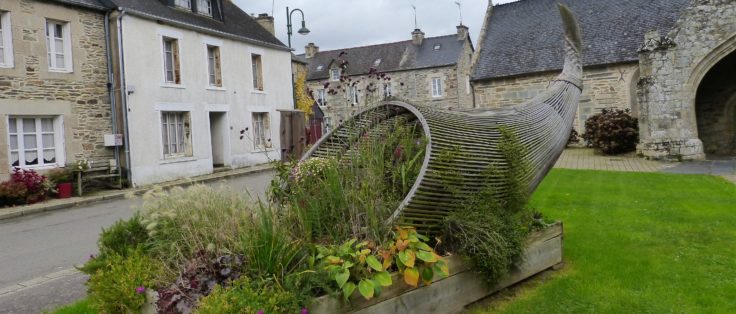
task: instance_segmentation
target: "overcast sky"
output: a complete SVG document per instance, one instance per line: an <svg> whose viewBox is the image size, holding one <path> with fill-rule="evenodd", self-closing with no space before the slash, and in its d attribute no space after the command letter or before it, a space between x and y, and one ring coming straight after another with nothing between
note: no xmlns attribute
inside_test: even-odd
<svg viewBox="0 0 736 314"><path fill-rule="evenodd" d="M242 0L233 0L248 14L273 13L275 18L276 36L287 45L286 16L286 6L291 9L298 8L303 10L307 27L311 32L306 36L298 34L297 30L301 27L301 17L297 11L293 15L293 24L292 47L299 53L303 53L304 47L308 42L314 42L322 51L405 40L410 39L414 24L412 4L416 6L418 27L429 37L441 36L455 33L460 20L460 12L454 0ZM470 28L471 37L475 45L482 24L488 0L461 0L463 23ZM493 0L494 4L512 2L517 0Z"/></svg>

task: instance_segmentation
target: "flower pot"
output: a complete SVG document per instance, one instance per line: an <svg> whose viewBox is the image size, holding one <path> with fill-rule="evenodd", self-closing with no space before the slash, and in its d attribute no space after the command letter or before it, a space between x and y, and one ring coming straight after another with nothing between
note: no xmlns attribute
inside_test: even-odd
<svg viewBox="0 0 736 314"><path fill-rule="evenodd" d="M59 199L63 199L70 198L72 194L73 188L72 183L59 183L57 186L58 193L58 197Z"/></svg>

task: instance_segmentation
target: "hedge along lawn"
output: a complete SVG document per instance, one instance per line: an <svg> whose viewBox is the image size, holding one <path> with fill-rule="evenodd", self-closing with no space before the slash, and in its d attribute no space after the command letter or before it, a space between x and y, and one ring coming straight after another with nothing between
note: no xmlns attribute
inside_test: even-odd
<svg viewBox="0 0 736 314"><path fill-rule="evenodd" d="M736 185L714 176L568 170L556 169L551 172L532 197L531 205L551 219L564 221L564 257L566 264L562 270L526 283L511 292L512 297L498 297L483 306L479 313L558 313L571 312L582 313L736 313Z"/></svg>

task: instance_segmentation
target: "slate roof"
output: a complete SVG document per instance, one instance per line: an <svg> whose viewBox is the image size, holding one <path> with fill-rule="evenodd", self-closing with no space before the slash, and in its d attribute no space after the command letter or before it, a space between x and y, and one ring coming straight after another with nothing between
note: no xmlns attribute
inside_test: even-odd
<svg viewBox="0 0 736 314"><path fill-rule="evenodd" d="M211 32L216 35L230 36L234 39L285 50L291 50L257 23L252 17L229 0L222 0L223 21L218 20L191 12L170 7L166 5L160 0L52 0L74 5L97 5L111 9L119 9L124 10L129 14L153 20L159 20L173 24L179 24Z"/></svg>
<svg viewBox="0 0 736 314"><path fill-rule="evenodd" d="M644 33L657 28L663 36L673 26L682 11L690 4L691 0L523 0L516 2L494 6L491 14L488 29L479 49L480 56L473 71L472 80L488 79L561 69L563 64L563 38L562 23L556 6L558 2L565 4L574 12L582 30L583 50L583 62L585 66L619 63L639 60L637 51L644 41Z"/></svg>
<svg viewBox="0 0 736 314"><path fill-rule="evenodd" d="M455 65L463 50L464 41L458 39L457 34L425 38L421 46L414 46L411 40L375 45L326 51L321 51L312 58L306 59L308 62L308 80L316 80L329 78L329 69L333 62L339 58L348 61L347 75L356 75L367 74L373 66L378 72L389 72L446 66ZM440 45L440 50L433 50L436 44ZM381 59L380 63L374 67L376 59ZM323 69L317 70L321 64ZM343 56L339 55L344 52Z"/></svg>
<svg viewBox="0 0 736 314"><path fill-rule="evenodd" d="M51 2L53 2L65 4L69 5L82 7L104 11L107 9L105 4L102 3L96 0L51 0Z"/></svg>

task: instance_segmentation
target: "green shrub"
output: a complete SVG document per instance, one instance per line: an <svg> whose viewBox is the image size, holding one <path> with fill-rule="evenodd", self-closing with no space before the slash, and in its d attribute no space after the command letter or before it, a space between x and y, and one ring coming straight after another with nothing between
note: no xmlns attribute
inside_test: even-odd
<svg viewBox="0 0 736 314"><path fill-rule="evenodd" d="M313 158L296 164L288 176L281 170L274 186L289 186L286 195L280 194L280 198L285 206L291 223L297 230L297 236L322 243L337 243L350 238L382 240L386 238L391 228L384 223L395 210L413 185L420 170L425 153L426 142L421 128L416 125L406 125L398 121L391 126L371 131L357 139L356 148L349 150L338 159L327 159Z"/></svg>
<svg viewBox="0 0 736 314"><path fill-rule="evenodd" d="M147 256L139 249L132 252L126 257L113 253L105 259L106 265L100 268L92 275L87 283L88 289L88 296L92 307L102 313L137 313L145 302L145 289L155 289L159 282L158 278L163 272L163 266L160 261Z"/></svg>
<svg viewBox="0 0 736 314"><path fill-rule="evenodd" d="M241 233L241 240L239 249L244 253L248 262L249 273L253 276L276 277L281 284L286 275L295 271L304 259L307 253L302 241L291 238L288 225L280 221L267 204L260 204L258 216L249 232Z"/></svg>
<svg viewBox="0 0 736 314"><path fill-rule="evenodd" d="M56 184L72 182L73 178L73 172L65 168L55 168L57 169L50 170L47 175L48 179L54 184Z"/></svg>
<svg viewBox="0 0 736 314"><path fill-rule="evenodd" d="M90 275L96 272L100 267L105 267L107 257L113 255L118 255L124 257L128 257L129 253L138 249L145 250L147 243L149 239L147 231L141 221L140 213L135 213L129 220L119 220L109 228L103 229L98 242L98 246L100 253L97 257L90 259L80 270Z"/></svg>
<svg viewBox="0 0 736 314"><path fill-rule="evenodd" d="M505 166L491 165L484 174L487 178L487 182L502 182L500 186L488 185L482 189L459 210L451 213L444 219L442 232L443 236L442 244L445 250L465 256L472 260L476 268L490 284L495 283L513 267L521 258L524 247L524 241L532 224L531 215L526 209L529 196L528 187L530 167L525 158L525 152L514 132L503 128L499 130L502 136L498 146L504 158Z"/></svg>
<svg viewBox="0 0 736 314"><path fill-rule="evenodd" d="M619 154L634 151L638 142L639 135L638 128L638 120L630 115L630 109L603 109L601 113L589 117L585 122L585 134L582 136L589 146L607 155Z"/></svg>
<svg viewBox="0 0 736 314"><path fill-rule="evenodd" d="M56 309L51 312L45 312L43 313L58 314L98 314L98 311L93 308L90 303L89 299L83 299L81 300L64 306L60 308Z"/></svg>
<svg viewBox="0 0 736 314"><path fill-rule="evenodd" d="M301 307L297 298L295 295L276 286L262 282L253 282L246 277L242 277L226 289L218 285L210 295L202 299L196 313L203 314L239 314L270 313L300 313Z"/></svg>

